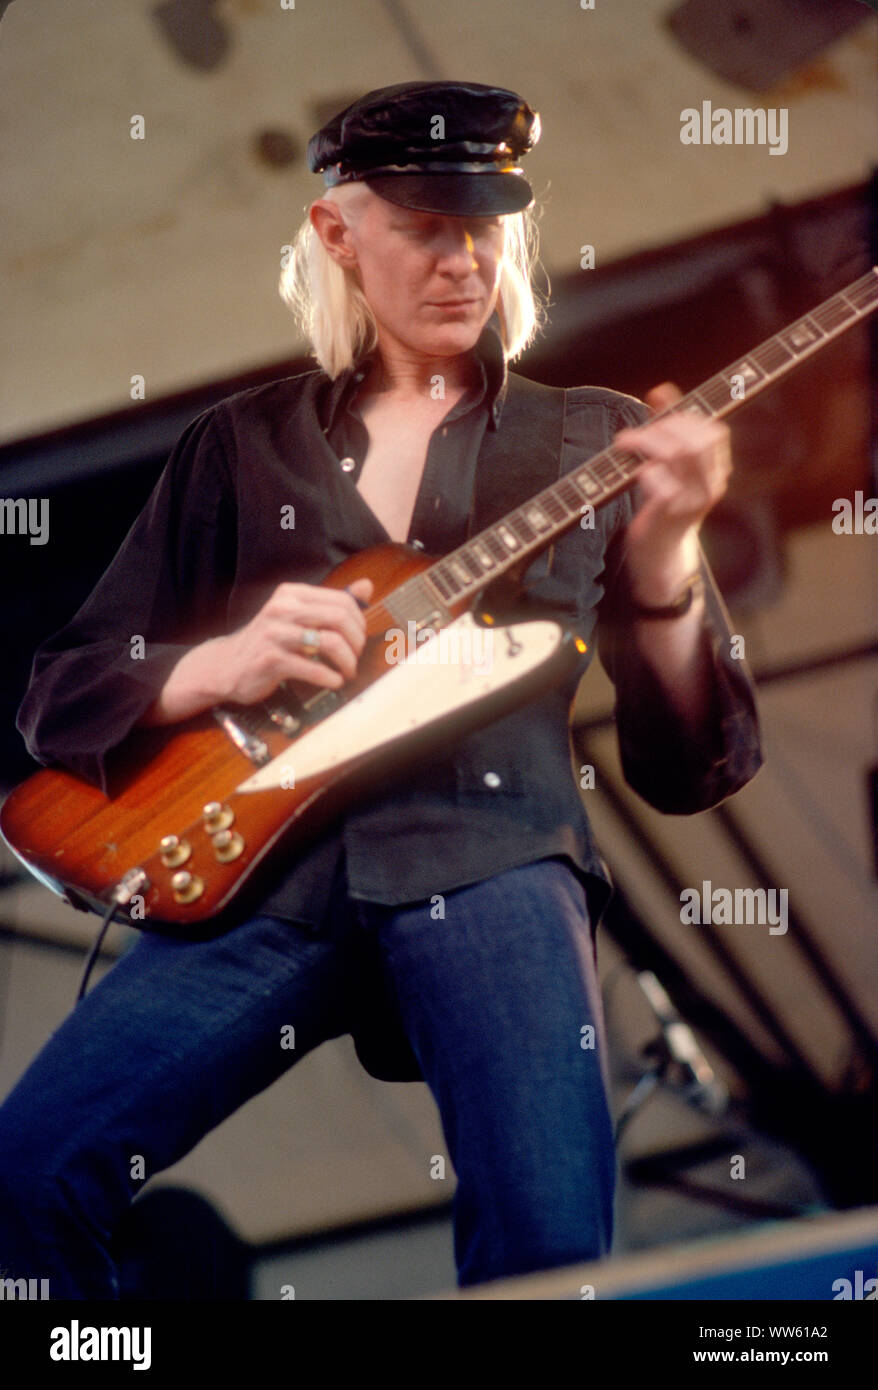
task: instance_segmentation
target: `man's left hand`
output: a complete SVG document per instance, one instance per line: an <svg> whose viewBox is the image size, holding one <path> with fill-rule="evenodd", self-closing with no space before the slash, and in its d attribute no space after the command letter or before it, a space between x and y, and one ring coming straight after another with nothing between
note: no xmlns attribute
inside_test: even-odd
<svg viewBox="0 0 878 1390"><path fill-rule="evenodd" d="M659 606L674 601L685 581L698 567L697 532L705 516L726 491L732 468L729 429L724 423L680 411L635 428L624 429L617 434L614 442L624 449L645 457L646 462L638 478L642 499L628 527L626 552L634 600L647 606ZM681 391L669 382L648 391L645 401L655 411L663 411L683 398Z"/></svg>

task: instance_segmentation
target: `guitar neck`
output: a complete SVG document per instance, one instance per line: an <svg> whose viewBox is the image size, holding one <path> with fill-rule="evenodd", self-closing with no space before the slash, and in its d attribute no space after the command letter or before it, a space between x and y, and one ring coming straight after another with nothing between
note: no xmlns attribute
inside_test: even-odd
<svg viewBox="0 0 878 1390"><path fill-rule="evenodd" d="M440 599L443 605L456 605L475 597L488 583L538 553L579 522L588 507L596 509L632 485L646 460L646 455L610 445L511 512L399 588L392 597L407 602ZM878 306L878 266L685 395L679 402L652 417L656 419L685 410L708 419L721 419L770 386Z"/></svg>

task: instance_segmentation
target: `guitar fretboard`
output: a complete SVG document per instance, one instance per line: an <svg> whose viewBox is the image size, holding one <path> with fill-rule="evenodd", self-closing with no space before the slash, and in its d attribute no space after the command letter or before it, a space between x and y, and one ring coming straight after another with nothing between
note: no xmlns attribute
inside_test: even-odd
<svg viewBox="0 0 878 1390"><path fill-rule="evenodd" d="M598 508L632 485L647 455L611 445L580 465L388 595L382 605L398 619L419 621L438 605L455 608L476 596L487 584L539 552L581 520L588 507ZM722 418L784 376L789 371L878 307L878 266L682 397L681 401L652 417L656 419L685 410L709 419Z"/></svg>

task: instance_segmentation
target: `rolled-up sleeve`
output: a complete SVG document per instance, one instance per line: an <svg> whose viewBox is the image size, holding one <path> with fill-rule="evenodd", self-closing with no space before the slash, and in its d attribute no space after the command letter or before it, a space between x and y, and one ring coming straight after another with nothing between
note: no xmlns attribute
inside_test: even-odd
<svg viewBox="0 0 878 1390"><path fill-rule="evenodd" d="M675 708L668 691L634 639L627 571L624 561L625 531L637 504L637 487L622 498L616 527L607 547L603 597L598 608L597 640L600 658L615 688L615 713L621 762L627 783L655 808L668 814L692 814L715 806L749 782L763 763L754 683L744 660L736 655L740 644L734 642L728 615L705 556L699 546L699 564L704 587L704 614L701 631L711 682L709 713L700 728L694 728ZM616 429L644 422L647 408L635 402L620 408Z"/></svg>
<svg viewBox="0 0 878 1390"><path fill-rule="evenodd" d="M182 654L213 632L223 609L223 578L233 575L236 531L231 503L228 448L214 409L193 420L180 437L149 499L102 578L69 623L40 646L35 655L29 685L16 721L32 756L44 765L59 764L107 792L111 757L150 707Z"/></svg>

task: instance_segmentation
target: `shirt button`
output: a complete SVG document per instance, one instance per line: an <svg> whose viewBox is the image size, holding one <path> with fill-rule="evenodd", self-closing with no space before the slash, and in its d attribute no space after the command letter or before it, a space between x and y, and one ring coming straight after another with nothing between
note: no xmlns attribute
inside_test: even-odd
<svg viewBox="0 0 878 1390"><path fill-rule="evenodd" d="M356 462L352 457L346 456L340 461L340 465L343 471L350 472L356 468Z"/></svg>
<svg viewBox="0 0 878 1390"><path fill-rule="evenodd" d="M412 546L417 549L423 551L425 547L423 542L418 539L414 539L411 543Z"/></svg>
<svg viewBox="0 0 878 1390"><path fill-rule="evenodd" d="M501 785L502 779L495 771L489 771L484 774L483 780L486 786L490 788L495 789Z"/></svg>

